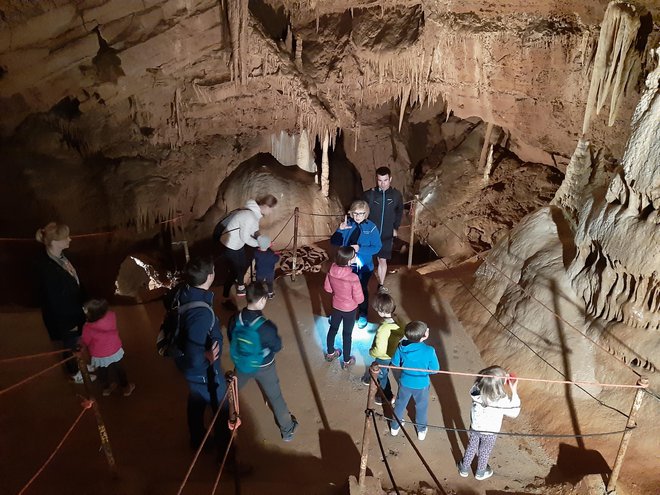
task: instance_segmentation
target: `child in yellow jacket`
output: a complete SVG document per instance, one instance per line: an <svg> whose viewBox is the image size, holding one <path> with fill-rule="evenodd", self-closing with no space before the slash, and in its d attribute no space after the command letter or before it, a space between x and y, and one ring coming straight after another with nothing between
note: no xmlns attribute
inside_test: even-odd
<svg viewBox="0 0 660 495"><path fill-rule="evenodd" d="M377 330L369 353L376 363L380 365L389 365L399 343L403 337L403 329L394 316L396 305L392 297L386 293L378 293L372 306L382 319L382 322ZM389 378L389 369L381 367L378 379L379 384L385 394L385 399L389 401L393 396L391 389ZM368 367L362 380L363 384L369 385L370 380ZM376 394L375 402L378 406L382 404L382 399L381 394Z"/></svg>

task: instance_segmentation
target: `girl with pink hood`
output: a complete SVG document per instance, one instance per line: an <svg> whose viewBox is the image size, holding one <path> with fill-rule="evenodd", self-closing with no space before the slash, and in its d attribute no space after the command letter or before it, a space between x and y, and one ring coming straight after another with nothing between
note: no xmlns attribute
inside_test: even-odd
<svg viewBox="0 0 660 495"><path fill-rule="evenodd" d="M129 397L135 389L135 384L128 382L125 372L121 363L124 353L117 328L115 312L108 310L108 302L103 299L91 299L82 306L88 321L83 325L82 336L82 343L88 350L91 357L91 364L97 367L97 375L103 387L102 396L108 396L116 389L118 385L122 387L124 396Z"/></svg>
<svg viewBox="0 0 660 495"><path fill-rule="evenodd" d="M356 317L356 309L364 300L364 296L358 275L354 273L350 265L355 257L355 250L349 246L339 248L336 257L324 282L324 289L328 292L333 294L332 306L333 308L330 319L330 326L327 337L327 352L325 356L326 361L331 362L342 355L342 351L334 347L335 338L341 322L343 328L342 334L343 340L343 352L344 358L341 368L346 369L355 363L355 357L351 355L352 333Z"/></svg>

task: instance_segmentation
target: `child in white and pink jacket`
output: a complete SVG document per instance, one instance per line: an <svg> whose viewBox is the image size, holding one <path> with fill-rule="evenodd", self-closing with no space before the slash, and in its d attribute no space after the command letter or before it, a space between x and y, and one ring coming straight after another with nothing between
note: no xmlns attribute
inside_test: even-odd
<svg viewBox="0 0 660 495"><path fill-rule="evenodd" d="M353 272L350 265L355 256L355 250L349 246L339 248L336 257L324 282L324 289L333 294L332 309L330 320L330 326L327 336L327 352L325 356L326 361L330 362L342 355L342 351L334 348L334 341L341 322L343 326L342 334L343 340L343 351L344 359L342 363L342 368L346 369L355 363L355 357L351 356L352 332L355 323L357 306L364 301L364 296L358 275Z"/></svg>
<svg viewBox="0 0 660 495"><path fill-rule="evenodd" d="M124 396L129 397L135 388L134 384L128 382L125 372L121 363L124 353L117 328L115 312L109 310L107 301L103 299L93 299L86 302L83 307L87 320L83 327L81 340L91 356L91 364L97 368L97 375L103 387L102 395L109 396L118 385L122 386Z"/></svg>

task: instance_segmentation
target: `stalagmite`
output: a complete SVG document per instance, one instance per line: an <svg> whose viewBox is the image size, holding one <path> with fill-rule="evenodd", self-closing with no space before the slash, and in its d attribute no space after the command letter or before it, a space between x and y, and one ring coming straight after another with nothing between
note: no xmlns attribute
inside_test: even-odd
<svg viewBox="0 0 660 495"><path fill-rule="evenodd" d="M326 132L323 139L322 148L321 175L321 192L324 197L329 197L329 161L328 154L329 136L327 132Z"/></svg>
<svg viewBox="0 0 660 495"><path fill-rule="evenodd" d="M615 121L620 101L629 85L635 83L641 70L641 61L640 54L635 48L638 32L641 24L639 11L634 5L620 1L613 1L608 6L601 27L597 50L594 61L590 87L585 112L582 133L587 134L594 110L599 115L606 100L610 95L610 108L608 125L612 126Z"/></svg>
<svg viewBox="0 0 660 495"><path fill-rule="evenodd" d="M490 145L491 136L493 129L493 123L487 122L487 127L484 138L484 141L480 157L478 168L480 170L485 167L488 154L488 150Z"/></svg>
<svg viewBox="0 0 660 495"><path fill-rule="evenodd" d="M297 156L296 162L298 167L307 171L310 160L310 153L308 137L307 131L303 130L300 135L298 143Z"/></svg>
<svg viewBox="0 0 660 495"><path fill-rule="evenodd" d="M484 170L483 179L483 183L488 183L490 178L491 173L493 164L493 159L494 145L490 144L487 158Z"/></svg>
<svg viewBox="0 0 660 495"><path fill-rule="evenodd" d="M570 219L571 223L575 226L578 220L578 213L580 208L583 203L582 197L591 175L592 169L592 159L589 140L580 139L567 167L564 179L560 187L556 192L551 204L556 205L561 207Z"/></svg>
<svg viewBox="0 0 660 495"><path fill-rule="evenodd" d="M295 53L295 63L298 69L302 71L302 59L303 41L302 37L298 36L297 38L296 36Z"/></svg>

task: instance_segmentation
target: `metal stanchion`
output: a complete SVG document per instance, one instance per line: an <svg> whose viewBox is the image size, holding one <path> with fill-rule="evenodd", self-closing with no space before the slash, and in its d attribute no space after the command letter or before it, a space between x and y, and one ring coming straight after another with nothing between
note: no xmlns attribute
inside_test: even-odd
<svg viewBox="0 0 660 495"><path fill-rule="evenodd" d="M111 447L104 421L100 412L99 406L92 393L92 384L86 364L82 357L81 351L75 353L80 372L82 376L85 389L88 398L92 403L92 407L95 417L103 451L106 457L109 469L113 475L116 475L116 464Z"/></svg>
<svg viewBox="0 0 660 495"><path fill-rule="evenodd" d="M644 388L638 388L633 402L626 426L626 430L623 434L619 448L612 471L607 484L606 493L609 495L616 495L616 484L623 462L633 429L636 425L635 419L638 411L640 408L645 391L650 381L645 377L641 377L636 384Z"/></svg>
<svg viewBox="0 0 660 495"><path fill-rule="evenodd" d="M293 249L292 269L291 280L296 281L297 259L298 231L299 215L299 208L295 206L294 213L294 226Z"/></svg>
<svg viewBox="0 0 660 495"><path fill-rule="evenodd" d="M411 218L410 231L409 247L408 260L408 268L410 269L412 266L413 248L415 228L415 225L418 212L417 210L419 198L419 195L416 194L411 204L410 213Z"/></svg>
<svg viewBox="0 0 660 495"><path fill-rule="evenodd" d="M365 421L361 447L362 445L359 478L359 485L361 492L364 491L367 465L368 461L368 453L370 441L370 432L373 419L372 415L370 413L373 408L375 396L377 392L377 387L374 381L377 380L380 370L379 366L375 361L369 368L370 379L368 393L367 404L365 412Z"/></svg>

